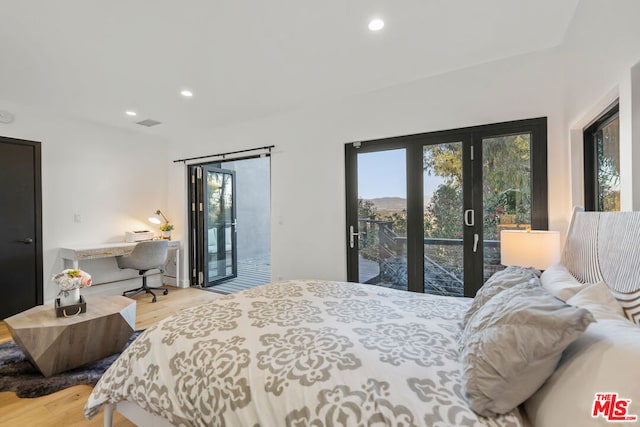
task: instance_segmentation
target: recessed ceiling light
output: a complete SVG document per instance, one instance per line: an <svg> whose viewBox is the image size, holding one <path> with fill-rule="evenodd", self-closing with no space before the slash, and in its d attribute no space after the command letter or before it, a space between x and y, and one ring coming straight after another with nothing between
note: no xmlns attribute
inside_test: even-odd
<svg viewBox="0 0 640 427"><path fill-rule="evenodd" d="M183 97L192 97L193 95L193 93L189 90L183 90L180 92Z"/></svg>
<svg viewBox="0 0 640 427"><path fill-rule="evenodd" d="M126 111L126 115L131 116L135 116L138 114L134 111L128 110L130 111Z"/></svg>
<svg viewBox="0 0 640 427"><path fill-rule="evenodd" d="M377 31L381 30L384 26L384 21L381 19L377 18L370 21L368 27L371 31Z"/></svg>

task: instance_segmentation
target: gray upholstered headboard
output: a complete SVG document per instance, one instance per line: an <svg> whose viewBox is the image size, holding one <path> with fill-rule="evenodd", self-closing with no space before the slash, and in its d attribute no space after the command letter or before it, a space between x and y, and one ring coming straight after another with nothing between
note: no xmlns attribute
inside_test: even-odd
<svg viewBox="0 0 640 427"><path fill-rule="evenodd" d="M626 316L640 324L640 212L583 212L576 209L569 228L561 261L576 279L584 283L597 283L603 280L624 308Z"/></svg>

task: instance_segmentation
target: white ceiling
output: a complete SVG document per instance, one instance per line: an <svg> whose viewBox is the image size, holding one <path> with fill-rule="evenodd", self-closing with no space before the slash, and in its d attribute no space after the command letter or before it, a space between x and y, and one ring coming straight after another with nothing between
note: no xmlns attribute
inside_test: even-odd
<svg viewBox="0 0 640 427"><path fill-rule="evenodd" d="M189 128L204 128L258 118L315 102L350 96L509 56L556 46L562 41L579 0L384 0L275 0L269 1L221 0L0 0L0 99L55 111L111 125L139 129L133 122L149 118L165 123L149 130L159 135L177 135ZM382 16L387 26L375 34L366 28L373 16ZM186 100L178 94L181 88L191 88L196 96ZM127 117L123 112L129 108L139 112L136 118Z"/></svg>

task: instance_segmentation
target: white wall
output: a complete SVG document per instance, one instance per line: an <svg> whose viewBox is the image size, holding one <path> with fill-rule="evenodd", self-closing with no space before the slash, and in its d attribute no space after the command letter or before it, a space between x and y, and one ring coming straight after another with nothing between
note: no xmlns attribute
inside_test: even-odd
<svg viewBox="0 0 640 427"><path fill-rule="evenodd" d="M640 61L631 68L629 77L630 85L628 99L629 107L627 113L627 119L630 123L631 133L630 138L632 149L631 161L632 181L632 210L636 211L640 211L640 168L636 166L640 164Z"/></svg>
<svg viewBox="0 0 640 427"><path fill-rule="evenodd" d="M119 240L126 229L150 227L146 222L149 210L161 208L176 225L174 237L185 241L187 222L186 174L184 165L168 162L173 159L275 144L271 166L272 278L319 278L345 280L346 276L344 143L348 142L544 116L548 116L549 228L564 231L580 191L581 144L576 140L580 127L611 94L621 98L621 128L628 172L640 157L637 123L640 110L638 70L632 68L640 58L640 27L633 22L640 14L640 2L629 0L610 2L582 0L576 14L576 19L561 47L505 59L347 99L338 100L270 118L210 130L194 129L167 143L150 136L102 126L0 103L0 108L14 112L18 118L12 125L0 125L1 135L43 141L43 186L45 299L53 296L48 278L61 267L56 248L64 244ZM634 190L640 194L640 172L632 173L628 206L640 209L640 197L631 197ZM75 212L82 216L82 224L72 223Z"/></svg>
<svg viewBox="0 0 640 427"><path fill-rule="evenodd" d="M618 98L620 107L621 193L621 210L640 210L640 169L636 166L640 160L640 123L633 121L640 113L640 75L637 64L640 59L640 28L637 24L637 19L640 14L640 2L633 0L620 0L613 2L604 2L600 0L582 0L576 12L573 23L566 34L561 50L565 58L567 79L565 104L570 147L572 191L572 204L583 205L583 149L582 130Z"/></svg>
<svg viewBox="0 0 640 427"><path fill-rule="evenodd" d="M259 257L270 258L270 223L270 157L265 157L221 163L221 168L235 171L236 197L236 218L237 223L236 232L237 255L238 261Z"/></svg>
<svg viewBox="0 0 640 427"><path fill-rule="evenodd" d="M153 210L166 208L167 156L166 141L143 134L59 116L50 111L44 112L0 101L0 109L12 112L16 118L12 124L0 124L0 135L41 142L42 166L43 250L44 301L51 301L58 291L49 278L62 269L62 262L58 255L58 248L67 245L86 244L123 241L125 230L151 227L146 220ZM107 272L115 268L114 258L87 269L99 281L108 280ZM81 223L74 223L74 214L80 214Z"/></svg>
<svg viewBox="0 0 640 427"><path fill-rule="evenodd" d="M640 110L638 70L630 68L640 59L640 27L634 22L640 14L640 2L629 0L609 2L582 0L563 43L556 48L497 61L450 73L401 85L354 98L345 99L279 116L209 131L195 131L169 143L170 156L185 157L276 144L272 162L272 278L319 278L345 280L346 276L344 144L349 142L544 116L548 117L549 228L565 232L574 204L582 204L582 126L592 119L599 108L617 97L621 98L621 119L622 157L627 160L623 172L625 207L640 209L640 197L633 197L633 192L640 194L640 168L633 172L634 160L640 160L640 132L638 115ZM184 169L181 165L170 170L169 199L172 205L186 205Z"/></svg>
<svg viewBox="0 0 640 427"><path fill-rule="evenodd" d="M209 154L275 144L272 160L272 279L313 278L344 280L346 275L344 144L348 142L544 116L548 116L549 154L549 201L550 229L564 229L570 216L567 138L563 104L563 60L554 49L543 52L520 56L406 84L366 95L271 118L209 131L192 132L169 144L170 157L177 158ZM178 205L186 200L184 166L174 166L170 171L170 205ZM182 231L186 228L186 211L178 228Z"/></svg>

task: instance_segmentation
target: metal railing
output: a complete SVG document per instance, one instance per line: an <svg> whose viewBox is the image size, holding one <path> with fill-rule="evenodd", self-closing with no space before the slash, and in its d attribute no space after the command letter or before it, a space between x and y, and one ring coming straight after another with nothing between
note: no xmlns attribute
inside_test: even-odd
<svg viewBox="0 0 640 427"><path fill-rule="evenodd" d="M365 218L359 218L360 249L364 250L365 256L374 261L378 262L381 276L387 260L397 257L405 257L407 252L407 237L399 235L393 231L392 221L384 220L376 220ZM429 281L429 285L438 293L445 295L449 294L452 287L463 287L463 280L451 271L443 263L425 254L425 270L429 270L432 275L438 278ZM463 246L464 242L463 238L442 238L424 237L424 246L444 246L448 247L455 246ZM500 240L486 240L482 243L485 248L500 248Z"/></svg>
<svg viewBox="0 0 640 427"><path fill-rule="evenodd" d="M381 220L374 220L361 218L358 220L360 236L364 236L361 241L365 240L374 233L377 233L378 239L377 243L382 249L383 253L389 256L396 256L406 253L406 245L407 237L396 234L391 227L393 221ZM424 244L429 245L462 246L465 241L461 238L440 238L424 237ZM500 248L500 240L485 240L483 243L484 247Z"/></svg>

